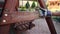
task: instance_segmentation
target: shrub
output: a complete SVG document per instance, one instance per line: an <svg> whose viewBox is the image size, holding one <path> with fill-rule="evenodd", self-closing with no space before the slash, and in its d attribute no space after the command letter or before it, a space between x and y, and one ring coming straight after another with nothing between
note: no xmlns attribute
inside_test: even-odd
<svg viewBox="0 0 60 34"><path fill-rule="evenodd" d="M60 17L58 16L52 18L57 22L60 22Z"/></svg>
<svg viewBox="0 0 60 34"><path fill-rule="evenodd" d="M32 6L31 4L31 8L35 8L36 6L35 2L33 0Z"/></svg>
<svg viewBox="0 0 60 34"><path fill-rule="evenodd" d="M27 9L31 6L30 5L28 1L27 2L25 6Z"/></svg>

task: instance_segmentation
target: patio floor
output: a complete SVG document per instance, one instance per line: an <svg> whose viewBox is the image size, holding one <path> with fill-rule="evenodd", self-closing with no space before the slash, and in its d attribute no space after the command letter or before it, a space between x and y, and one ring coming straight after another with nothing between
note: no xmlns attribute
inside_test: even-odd
<svg viewBox="0 0 60 34"><path fill-rule="evenodd" d="M30 30L29 30L25 32L20 33L22 34L50 34L50 31L49 30L46 22L45 19L38 19L33 22L35 25L35 27Z"/></svg>
<svg viewBox="0 0 60 34"><path fill-rule="evenodd" d="M39 19L38 19L33 22L35 25L35 27L30 30L29 30L25 32L20 33L22 34L50 34L50 32L48 28L47 24L44 18L42 19L43 18ZM57 34L60 34L60 23L55 23L57 22L53 21L57 32Z"/></svg>

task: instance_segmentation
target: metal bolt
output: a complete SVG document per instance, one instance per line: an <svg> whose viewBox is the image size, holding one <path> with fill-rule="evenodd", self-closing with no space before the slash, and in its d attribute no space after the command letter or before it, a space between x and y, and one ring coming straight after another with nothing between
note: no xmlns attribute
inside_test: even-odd
<svg viewBox="0 0 60 34"><path fill-rule="evenodd" d="M8 16L8 14L5 14L5 16Z"/></svg>
<svg viewBox="0 0 60 34"><path fill-rule="evenodd" d="M3 20L3 22L6 22L6 20Z"/></svg>

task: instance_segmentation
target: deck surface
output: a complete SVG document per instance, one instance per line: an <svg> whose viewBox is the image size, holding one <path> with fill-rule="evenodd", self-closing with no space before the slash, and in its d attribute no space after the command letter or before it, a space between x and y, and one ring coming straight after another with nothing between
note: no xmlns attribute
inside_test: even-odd
<svg viewBox="0 0 60 34"><path fill-rule="evenodd" d="M30 30L29 30L25 32L20 33L22 34L50 34L50 31L49 30L46 22L45 19L38 19L33 22L35 25L35 27Z"/></svg>
<svg viewBox="0 0 60 34"><path fill-rule="evenodd" d="M30 30L29 30L25 32L20 33L22 34L50 34L50 31L49 30L46 22L45 19L41 19L43 18L39 19L38 19L33 22L36 26ZM60 23L53 21L55 28L57 32L57 34L60 34Z"/></svg>

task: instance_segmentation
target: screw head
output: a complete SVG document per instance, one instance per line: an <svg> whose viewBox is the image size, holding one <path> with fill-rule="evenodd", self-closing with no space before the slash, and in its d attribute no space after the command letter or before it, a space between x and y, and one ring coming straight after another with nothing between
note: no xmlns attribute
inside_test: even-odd
<svg viewBox="0 0 60 34"><path fill-rule="evenodd" d="M6 20L3 20L3 22L6 22Z"/></svg>
<svg viewBox="0 0 60 34"><path fill-rule="evenodd" d="M5 16L8 16L8 14L5 14Z"/></svg>

